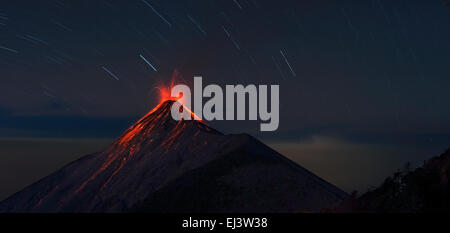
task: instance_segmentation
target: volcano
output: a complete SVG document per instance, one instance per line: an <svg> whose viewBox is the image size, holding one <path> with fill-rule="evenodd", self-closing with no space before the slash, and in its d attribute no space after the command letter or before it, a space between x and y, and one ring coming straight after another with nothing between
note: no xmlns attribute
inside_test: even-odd
<svg viewBox="0 0 450 233"><path fill-rule="evenodd" d="M104 151L84 156L22 190L0 203L0 212L285 212L318 211L338 204L347 194L278 153L251 136L246 134L225 135L210 127L201 121L185 120L176 121L172 119L170 109L175 100L168 100L161 103L128 129Z"/></svg>

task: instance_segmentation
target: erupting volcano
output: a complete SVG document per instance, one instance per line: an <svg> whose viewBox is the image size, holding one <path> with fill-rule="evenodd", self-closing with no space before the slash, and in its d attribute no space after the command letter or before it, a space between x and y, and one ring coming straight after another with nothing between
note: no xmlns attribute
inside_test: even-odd
<svg viewBox="0 0 450 233"><path fill-rule="evenodd" d="M189 120L176 121L172 119L170 109L175 100L171 99L163 99L161 103L128 129L104 151L85 156L73 162L15 194L0 204L0 212L124 212L128 211L171 212L282 212L317 211L340 202L347 194L284 157L249 135L244 134L232 135L225 135L211 128L201 121Z"/></svg>

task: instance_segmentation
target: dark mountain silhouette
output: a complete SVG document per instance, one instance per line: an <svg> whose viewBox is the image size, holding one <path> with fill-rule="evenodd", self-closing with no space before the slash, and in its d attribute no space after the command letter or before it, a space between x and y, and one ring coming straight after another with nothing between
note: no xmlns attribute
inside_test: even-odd
<svg viewBox="0 0 450 233"><path fill-rule="evenodd" d="M115 212L138 211L163 212L280 212L319 211L324 208L338 204L347 194L276 152L247 134L225 135L211 128L200 121L174 121L170 114L170 109L174 101L168 100L159 105L127 130L110 146L102 152L85 156L75 161L17 193L0 203L0 212Z"/></svg>
<svg viewBox="0 0 450 233"><path fill-rule="evenodd" d="M449 181L450 175L450 148L446 152L439 156L434 157L424 163L424 165L411 171L408 163L402 171L397 172L392 176L387 178L381 186L360 196L359 198L353 197L346 200L333 212L414 212L418 213L423 212L450 212L450 185Z"/></svg>

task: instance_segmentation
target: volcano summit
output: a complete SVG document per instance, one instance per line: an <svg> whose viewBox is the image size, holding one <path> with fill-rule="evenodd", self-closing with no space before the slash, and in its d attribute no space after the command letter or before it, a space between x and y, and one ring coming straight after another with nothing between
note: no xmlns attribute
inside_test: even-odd
<svg viewBox="0 0 450 233"><path fill-rule="evenodd" d="M181 212L285 212L316 211L338 204L347 194L276 152L247 134L225 135L209 127L201 121L189 120L174 121L171 116L171 107L175 101L167 100L156 107L127 130L115 142L102 152L86 155L22 190L0 203L0 212Z"/></svg>

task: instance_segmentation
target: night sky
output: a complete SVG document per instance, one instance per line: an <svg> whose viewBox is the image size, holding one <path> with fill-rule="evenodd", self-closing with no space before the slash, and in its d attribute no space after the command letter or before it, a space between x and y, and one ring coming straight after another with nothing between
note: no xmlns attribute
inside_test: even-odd
<svg viewBox="0 0 450 233"><path fill-rule="evenodd" d="M442 0L400 1L377 0L363 1L334 1L330 0L296 1L236 0L174 1L138 0L106 1L78 0L4 1L0 4L0 138L115 138L127 127L158 103L157 84L169 82L174 74L190 86L194 75L202 75L204 84L247 84L280 85L280 127L278 131L259 133L259 122L211 122L212 126L226 133L246 132L280 147L327 137L327 145L343 142L347 145L380 145L412 148L401 152L405 155L414 151L431 156L450 145L450 9ZM285 153L293 155L301 149L284 147Z"/></svg>

